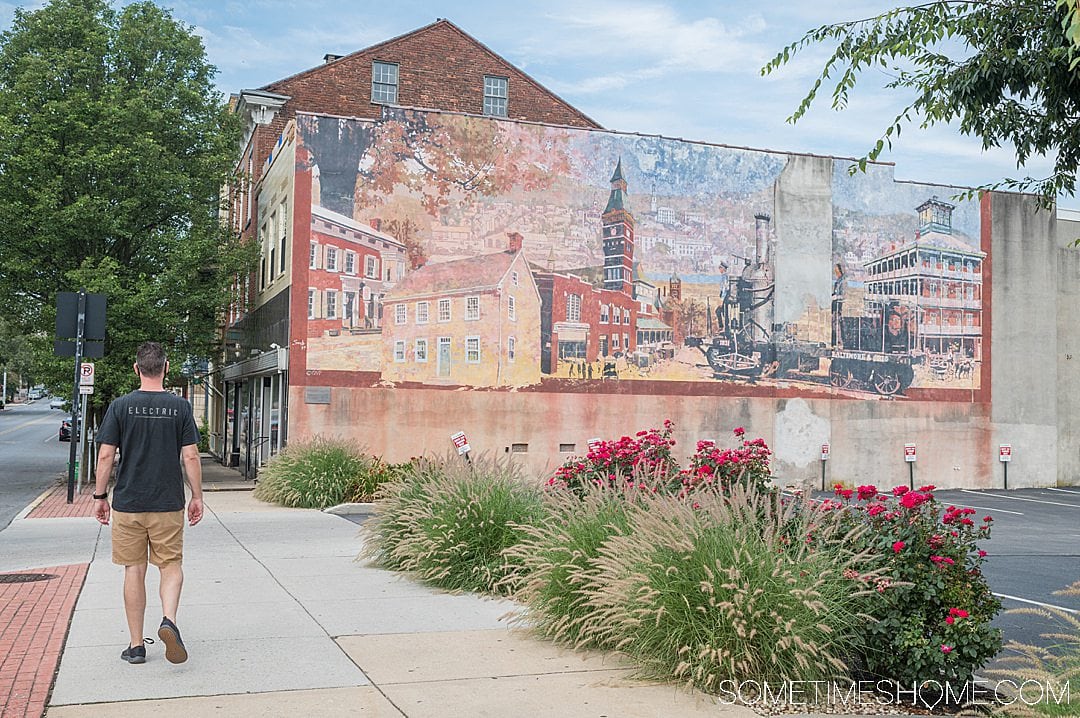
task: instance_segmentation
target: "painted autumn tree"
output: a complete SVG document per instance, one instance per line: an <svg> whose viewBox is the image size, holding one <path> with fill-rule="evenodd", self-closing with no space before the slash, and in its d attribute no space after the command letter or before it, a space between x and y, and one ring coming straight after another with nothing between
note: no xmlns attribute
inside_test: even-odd
<svg viewBox="0 0 1080 718"><path fill-rule="evenodd" d="M376 128L359 166L356 196L358 206L375 207L398 190L404 190L418 197L427 212L433 216L454 201L460 201L474 194L497 196L514 190L529 192L549 188L556 179L570 172L569 162L562 152L556 151L549 128L470 117L406 111L391 112Z"/></svg>
<svg viewBox="0 0 1080 718"><path fill-rule="evenodd" d="M1006 179L979 189L988 190L1003 188L1037 193L1045 206L1051 206L1058 195L1073 195L1080 158L1080 74L1075 70L1080 59L1080 25L1076 0L1002 0L993 3L962 0L942 0L890 10L875 17L818 27L784 49L762 69L762 75L773 72L813 45L836 45L818 78L789 121L794 123L806 113L824 84L833 83L831 107L843 110L863 70L875 67L886 68L895 77L886 87L915 92L915 98L898 115L856 167L862 170L896 139L905 125L916 123L923 127L955 121L961 132L981 139L984 149L1011 144L1015 149L1019 169L1032 157L1057 154L1051 175L1041 178Z"/></svg>
<svg viewBox="0 0 1080 718"><path fill-rule="evenodd" d="M115 11L105 0L53 0L37 10L16 9L12 28L0 36L0 225L5 233L0 246L0 305L10 327L32 339L45 372L41 378L57 387L71 380L71 366L50 357L56 292L82 288L108 295L108 333L105 358L98 362L97 401L131 388L131 362L138 342L153 338L170 344L177 369L187 355L208 356L214 342L217 312L224 302L229 281L250 255L238 247L218 219L218 193L227 182L239 137L239 125L212 82L216 70L207 62L200 38L152 2L135 2Z"/></svg>

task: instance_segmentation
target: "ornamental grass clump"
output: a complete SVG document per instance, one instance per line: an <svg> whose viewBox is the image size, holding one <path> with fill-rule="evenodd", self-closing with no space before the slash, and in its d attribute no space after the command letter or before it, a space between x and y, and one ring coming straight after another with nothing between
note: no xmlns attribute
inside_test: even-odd
<svg viewBox="0 0 1080 718"><path fill-rule="evenodd" d="M1080 716L1080 615L1053 607L1011 609L1006 613L1035 616L1051 625L1053 630L1039 634L1049 645L1037 646L1011 641L1005 645L1005 656L996 660L992 669L985 671L986 675L999 681L998 688L1010 687L1015 695L1005 696L1010 702L1000 711L1006 714L1020 716ZM1054 591L1053 595L1080 598L1080 580L1063 589ZM1031 696L1031 684L1040 686L1046 693ZM1021 691L1021 685L1027 689L1027 696Z"/></svg>
<svg viewBox="0 0 1080 718"><path fill-rule="evenodd" d="M259 474L259 480L254 493L257 499L289 507L321 509L372 494L377 484L386 477L385 464L376 458L365 454L361 448L343 439L316 437L311 440L291 443L269 461Z"/></svg>
<svg viewBox="0 0 1080 718"><path fill-rule="evenodd" d="M538 523L546 511L540 491L524 482L518 467L509 460L480 456L468 464L457 457L442 459L417 459L394 481L386 485L376 501L375 514L366 527L369 537L362 556L373 558L381 566L411 573L425 582L451 590L502 593L507 590L501 582L515 567L502 551L519 542L524 535L521 527Z"/></svg>
<svg viewBox="0 0 1080 718"><path fill-rule="evenodd" d="M868 619L857 611L875 572L867 568L867 554L844 549L859 531L848 531L837 517L808 510L805 500L792 500L736 484L727 495L704 491L692 501L660 495L632 508L628 532L606 540L582 589L594 609L580 629L598 645L614 646L640 663L646 676L681 680L702 691L717 693L730 681L830 680L848 675L847 659L861 649L856 640L859 625Z"/></svg>
<svg viewBox="0 0 1080 718"><path fill-rule="evenodd" d="M526 606L519 618L541 636L575 647L601 647L594 644L596 635L583 635L582 628L594 610L583 587L597 580L596 560L600 547L612 537L628 534L633 489L604 486L585 490L581 496L568 492L547 492L545 499L550 513L536 525L521 526L523 537L516 545L506 550L507 558L521 568L506 579L511 595Z"/></svg>
<svg viewBox="0 0 1080 718"><path fill-rule="evenodd" d="M913 491L902 485L883 493L870 484L849 490L837 485L836 498L819 505L820 512L842 514L849 526L867 528L859 540L859 548L876 556L876 565L885 572L865 610L878 620L865 624L865 667L873 678L893 681L904 687L929 681L957 686L973 679L974 672L997 653L1001 646L1001 632L989 624L1001 608L980 569L987 553L977 543L990 538L992 517L973 520L974 508L942 507L933 494L934 486L925 486Z"/></svg>

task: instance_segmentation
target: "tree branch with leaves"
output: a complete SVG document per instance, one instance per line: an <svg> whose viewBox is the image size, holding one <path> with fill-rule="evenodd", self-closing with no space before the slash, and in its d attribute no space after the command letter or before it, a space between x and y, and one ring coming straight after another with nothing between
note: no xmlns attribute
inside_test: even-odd
<svg viewBox="0 0 1080 718"><path fill-rule="evenodd" d="M1059 195L1074 195L1080 154L1080 74L1075 70L1080 58L1080 18L1077 13L1077 0L999 0L993 3L970 0L944 0L889 10L873 17L818 27L783 49L760 71L765 76L778 70L811 46L830 45L835 47L816 80L788 121L794 123L803 117L818 98L819 91L831 86L831 108L842 111L863 74L871 68L883 69L894 77L885 87L915 94L884 130L870 150L853 165L852 171L863 170L899 138L903 128L915 125L924 128L954 121L961 133L980 139L983 149L1012 145L1019 170L1032 158L1055 155L1052 173L1045 177L1004 178L966 193L1003 189L1036 193L1044 207L1051 207Z"/></svg>

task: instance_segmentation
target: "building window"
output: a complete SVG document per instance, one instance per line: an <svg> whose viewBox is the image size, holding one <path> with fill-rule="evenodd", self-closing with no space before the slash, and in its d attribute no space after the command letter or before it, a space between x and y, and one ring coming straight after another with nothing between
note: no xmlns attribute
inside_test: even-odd
<svg viewBox="0 0 1080 718"><path fill-rule="evenodd" d="M519 286L519 275L517 271L511 271L511 282L513 286Z"/></svg>
<svg viewBox="0 0 1080 718"><path fill-rule="evenodd" d="M315 243L311 243L310 247L309 260L309 269L318 269L318 245Z"/></svg>
<svg viewBox="0 0 1080 718"><path fill-rule="evenodd" d="M605 304L600 306L600 323L606 324L609 323L609 306Z"/></svg>
<svg viewBox="0 0 1080 718"><path fill-rule="evenodd" d="M477 336L465 337L465 357L466 363L475 364L480 363L480 337Z"/></svg>
<svg viewBox="0 0 1080 718"><path fill-rule="evenodd" d="M567 296L566 321L571 322L579 322L581 317L581 296L576 294L571 294Z"/></svg>
<svg viewBox="0 0 1080 718"><path fill-rule="evenodd" d="M394 346L394 362L400 363L405 361L405 340L396 340Z"/></svg>
<svg viewBox="0 0 1080 718"><path fill-rule="evenodd" d="M427 324L429 321L429 315L430 303L426 301L417 302L416 307L416 324Z"/></svg>
<svg viewBox="0 0 1080 718"><path fill-rule="evenodd" d="M407 321L407 312L405 304L396 304L394 308L395 314L395 325L404 325Z"/></svg>
<svg viewBox="0 0 1080 718"><path fill-rule="evenodd" d="M333 290L326 290L326 319L337 319L337 291Z"/></svg>
<svg viewBox="0 0 1080 718"><path fill-rule="evenodd" d="M451 321L451 299L440 299L438 302L438 322L447 322Z"/></svg>
<svg viewBox="0 0 1080 718"><path fill-rule="evenodd" d="M415 357L415 361L419 363L427 363L427 339L416 339L414 351Z"/></svg>
<svg viewBox="0 0 1080 718"><path fill-rule="evenodd" d="M514 362L516 357L516 341L515 337L508 337L507 348L507 357L509 362Z"/></svg>
<svg viewBox="0 0 1080 718"><path fill-rule="evenodd" d="M327 271L335 272L338 271L338 250L336 247L328 246L326 248L326 267Z"/></svg>
<svg viewBox="0 0 1080 718"><path fill-rule="evenodd" d="M619 334L611 334L611 346L613 350L618 350L620 347L619 338Z"/></svg>
<svg viewBox="0 0 1080 718"><path fill-rule="evenodd" d="M623 308L623 325L630 325L630 313L629 309Z"/></svg>
<svg viewBox="0 0 1080 718"><path fill-rule="evenodd" d="M480 298L477 296L466 297L466 305L465 320L469 321L480 320Z"/></svg>
<svg viewBox="0 0 1080 718"><path fill-rule="evenodd" d="M378 278L377 263L377 259L372 256L365 256L365 276L369 278Z"/></svg>
<svg viewBox="0 0 1080 718"><path fill-rule="evenodd" d="M284 273L286 269L286 255L287 233L288 206L284 200L280 205L278 216L279 220L278 228L279 236L279 272Z"/></svg>
<svg viewBox="0 0 1080 718"><path fill-rule="evenodd" d="M628 353L631 347L629 339L629 334L624 333L622 336L623 338L623 346Z"/></svg>
<svg viewBox="0 0 1080 718"><path fill-rule="evenodd" d="M508 296L508 319L512 321L516 321L516 302L514 296Z"/></svg>
<svg viewBox="0 0 1080 718"><path fill-rule="evenodd" d="M508 113L508 78L484 75L483 115L506 117Z"/></svg>
<svg viewBox="0 0 1080 718"><path fill-rule="evenodd" d="M309 288L308 293L308 319L315 319L315 306L316 290Z"/></svg>
<svg viewBox="0 0 1080 718"><path fill-rule="evenodd" d="M345 273L351 275L356 274L356 254L353 252L346 252L345 259Z"/></svg>
<svg viewBox="0 0 1080 718"><path fill-rule="evenodd" d="M372 67L372 88L371 99L372 103L389 104L396 104L398 96L398 64L375 61Z"/></svg>

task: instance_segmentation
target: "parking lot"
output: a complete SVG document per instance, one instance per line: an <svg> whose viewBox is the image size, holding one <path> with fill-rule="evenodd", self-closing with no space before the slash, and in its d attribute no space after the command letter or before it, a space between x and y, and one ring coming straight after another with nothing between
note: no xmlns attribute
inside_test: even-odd
<svg viewBox="0 0 1080 718"><path fill-rule="evenodd" d="M1008 614L1009 609L1047 604L1080 614L1080 597L1054 596L1054 592L1080 579L1080 487L1059 488L1009 490L943 490L934 493L943 504L977 509L979 517L989 514L994 518L991 539L982 546L989 553L983 568L992 590L1001 600L1004 610L993 623L1003 629L1005 639L1045 645L1049 642L1039 638L1039 634L1053 627L1040 617Z"/></svg>

